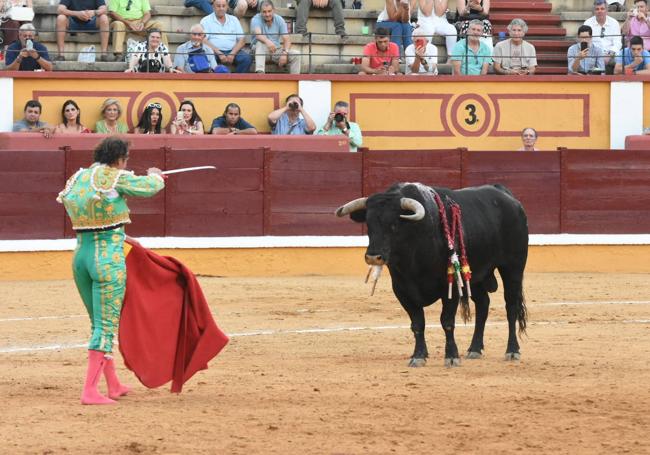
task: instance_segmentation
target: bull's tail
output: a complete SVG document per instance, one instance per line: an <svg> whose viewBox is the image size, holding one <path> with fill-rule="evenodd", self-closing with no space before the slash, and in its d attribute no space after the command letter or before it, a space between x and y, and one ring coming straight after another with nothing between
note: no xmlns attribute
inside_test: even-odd
<svg viewBox="0 0 650 455"><path fill-rule="evenodd" d="M470 322L471 318L471 311L469 303L469 297L466 292L461 298L460 296L460 304L461 316L463 320L464 323Z"/></svg>
<svg viewBox="0 0 650 455"><path fill-rule="evenodd" d="M518 297L517 300L518 303L516 308L516 312L519 329L519 333L520 337L526 333L528 313L523 292L523 282L522 284L522 288Z"/></svg>

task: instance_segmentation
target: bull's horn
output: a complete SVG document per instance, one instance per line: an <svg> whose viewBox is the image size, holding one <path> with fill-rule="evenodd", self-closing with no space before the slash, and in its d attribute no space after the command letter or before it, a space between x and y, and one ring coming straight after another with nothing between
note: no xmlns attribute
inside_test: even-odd
<svg viewBox="0 0 650 455"><path fill-rule="evenodd" d="M353 200L338 208L335 213L338 217L342 217L352 212L366 208L367 197L364 197Z"/></svg>
<svg viewBox="0 0 650 455"><path fill-rule="evenodd" d="M422 204L416 200L411 198L401 198L401 208L407 210L413 211L415 213L412 215L400 215L401 218L413 221L418 221L422 219L425 214L425 210Z"/></svg>

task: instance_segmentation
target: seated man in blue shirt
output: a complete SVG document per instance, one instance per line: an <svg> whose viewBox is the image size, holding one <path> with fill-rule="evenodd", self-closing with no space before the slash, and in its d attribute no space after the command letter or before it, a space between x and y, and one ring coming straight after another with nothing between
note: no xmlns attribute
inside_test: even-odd
<svg viewBox="0 0 650 455"><path fill-rule="evenodd" d="M316 127L315 123L308 113L303 108L303 100L297 94L292 94L287 97L285 107L275 110L268 115L268 121L272 129L272 134L277 135L306 135L311 134L315 131Z"/></svg>
<svg viewBox="0 0 650 455"><path fill-rule="evenodd" d="M291 48L291 42L289 37L285 20L279 15L275 13L274 6L271 0L263 0L261 3L261 12L255 15L251 21L250 28L252 35L251 46L255 54L255 69L256 73L265 73L265 62L271 60L281 68L289 64L289 69L291 74L300 74L301 57L299 52Z"/></svg>
<svg viewBox="0 0 650 455"><path fill-rule="evenodd" d="M236 73L245 73L249 72L252 61L252 57L243 49L245 46L245 36L240 21L234 16L226 14L227 8L227 0L214 0L213 5L214 13L203 18L200 23L203 27L208 39L205 44L213 50L218 63L225 65L234 64Z"/></svg>
<svg viewBox="0 0 650 455"><path fill-rule="evenodd" d="M35 41L36 29L31 23L25 23L19 29L19 38L7 48L5 59L5 70L34 71L39 70L48 71L52 71L53 65L50 60L47 48L42 44Z"/></svg>
<svg viewBox="0 0 650 455"><path fill-rule="evenodd" d="M242 118L240 106L235 103L229 103L226 107L223 115L214 119L211 128L211 134L220 135L258 134L255 127Z"/></svg>
<svg viewBox="0 0 650 455"><path fill-rule="evenodd" d="M36 100L30 100L25 104L24 111L24 118L13 123L12 132L40 132L46 137L50 137L51 133L51 130L45 122L40 121L40 117L42 112L42 106L40 102Z"/></svg>
<svg viewBox="0 0 650 455"><path fill-rule="evenodd" d="M635 36L630 39L630 46L623 49L622 54L616 56L616 63L614 71L614 74L650 74L650 52L644 50L643 37Z"/></svg>
<svg viewBox="0 0 650 455"><path fill-rule="evenodd" d="M470 21L468 29L467 38L461 40L457 42L452 51L451 61L454 75L486 75L492 59L490 48L481 40L483 33L483 22L477 19Z"/></svg>
<svg viewBox="0 0 650 455"><path fill-rule="evenodd" d="M605 54L604 50L592 43L592 28L587 25L582 25L578 28L577 43L569 47L567 52L568 68L568 74L575 74L604 73L605 69L605 61L604 63Z"/></svg>

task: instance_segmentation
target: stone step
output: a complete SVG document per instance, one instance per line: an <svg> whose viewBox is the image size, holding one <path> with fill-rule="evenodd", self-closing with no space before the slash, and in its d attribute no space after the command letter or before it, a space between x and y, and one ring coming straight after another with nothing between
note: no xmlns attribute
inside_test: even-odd
<svg viewBox="0 0 650 455"><path fill-rule="evenodd" d="M532 14L528 13L524 15L520 13L505 12L501 13L490 14L490 20L493 25L500 24L509 24L512 20L517 18L521 19L523 18L529 27L533 25L560 25L561 19L560 15L546 14L538 14L534 13Z"/></svg>
<svg viewBox="0 0 650 455"><path fill-rule="evenodd" d="M566 31L564 28L549 26L530 26L528 29L527 37L530 38L534 37L553 36L566 36ZM500 32L506 32L507 34L506 24L498 24L493 26L493 34L497 35Z"/></svg>
<svg viewBox="0 0 650 455"><path fill-rule="evenodd" d="M490 5L490 12L501 11L507 10L508 11L521 11L526 13L530 11L541 12L550 12L553 6L551 3L545 2L516 1L513 0L509 1L493 1Z"/></svg>

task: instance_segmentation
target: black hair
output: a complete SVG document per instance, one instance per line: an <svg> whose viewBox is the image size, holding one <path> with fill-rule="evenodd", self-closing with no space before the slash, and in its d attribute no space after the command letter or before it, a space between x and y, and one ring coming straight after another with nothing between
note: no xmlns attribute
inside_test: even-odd
<svg viewBox="0 0 650 455"><path fill-rule="evenodd" d="M96 147L94 151L94 161L103 164L111 165L117 163L122 158L128 158L129 146L128 142L117 137L111 136L102 140Z"/></svg>
<svg viewBox="0 0 650 455"><path fill-rule="evenodd" d="M25 111L29 108L31 108L38 107L40 112L42 112L42 106L40 102L36 100L30 100L25 103L24 111Z"/></svg>
<svg viewBox="0 0 650 455"><path fill-rule="evenodd" d="M79 107L75 101L71 99L67 100L63 103L61 112L62 118L62 124L67 125L67 121L65 115L65 107L71 104L72 105L77 109L78 113L76 120L76 125L81 125L80 116L81 118L81 112Z"/></svg>
<svg viewBox="0 0 650 455"><path fill-rule="evenodd" d="M630 40L629 45L631 49L632 45L642 45L643 47L644 43L643 38L639 36L633 36Z"/></svg>
<svg viewBox="0 0 650 455"><path fill-rule="evenodd" d="M146 41L147 53L149 50L149 38L152 33L159 33L161 36L161 40L162 38L162 32L160 29L156 28L152 28L147 31L147 37Z"/></svg>
<svg viewBox="0 0 650 455"><path fill-rule="evenodd" d="M180 104L179 108L179 112L181 110L183 105L188 105L192 107L192 115L190 119L190 124L193 125L198 121L202 122L202 120L200 116L199 116L193 103L191 100L185 100Z"/></svg>
<svg viewBox="0 0 650 455"><path fill-rule="evenodd" d="M151 114L154 109L158 109L159 113L159 120L154 129L154 134L161 134L161 127L163 120L162 108L159 108L151 104L146 107L141 116L137 125L137 127L141 132L145 133L149 133L152 127L151 120Z"/></svg>
<svg viewBox="0 0 650 455"><path fill-rule="evenodd" d="M288 96L287 96L285 100L285 105L289 100L290 99L295 97L299 99L301 107L304 106L304 102L302 98L297 94L292 94Z"/></svg>
<svg viewBox="0 0 650 455"><path fill-rule="evenodd" d="M583 32L588 32L590 37L591 35L592 37L592 29L589 25L585 25L583 24L578 28L577 35L581 35L579 34Z"/></svg>
<svg viewBox="0 0 650 455"><path fill-rule="evenodd" d="M241 109L239 105L235 103L230 103L228 104L227 104L224 110L223 115L225 118L227 115L227 111L231 108L237 108L241 116Z"/></svg>
<svg viewBox="0 0 650 455"><path fill-rule="evenodd" d="M383 27L380 27L375 30L375 37L390 37L391 35L391 30L387 28Z"/></svg>

